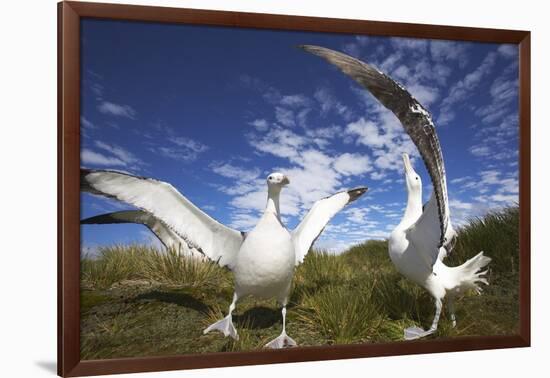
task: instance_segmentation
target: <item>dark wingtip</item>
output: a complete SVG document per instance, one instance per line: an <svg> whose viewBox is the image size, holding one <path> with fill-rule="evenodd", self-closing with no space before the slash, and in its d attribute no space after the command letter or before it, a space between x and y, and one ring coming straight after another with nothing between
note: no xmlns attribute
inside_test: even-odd
<svg viewBox="0 0 550 378"><path fill-rule="evenodd" d="M133 221L126 219L122 219L125 218L120 216L124 214L130 213L133 211L121 211L119 212L107 213L83 219L79 222L82 224L105 224L126 223L130 223Z"/></svg>
<svg viewBox="0 0 550 378"><path fill-rule="evenodd" d="M354 201L367 192L368 188L366 187L358 187L360 188L355 188L347 191L347 192L350 197L348 204L349 203Z"/></svg>
<svg viewBox="0 0 550 378"><path fill-rule="evenodd" d="M84 168L80 168L80 187L81 191L91 191L92 188L91 188L86 179L86 176L92 172L92 170Z"/></svg>
<svg viewBox="0 0 550 378"><path fill-rule="evenodd" d="M114 220L111 214L102 214L104 215L100 215L87 218L80 220L80 224L97 224L114 223Z"/></svg>

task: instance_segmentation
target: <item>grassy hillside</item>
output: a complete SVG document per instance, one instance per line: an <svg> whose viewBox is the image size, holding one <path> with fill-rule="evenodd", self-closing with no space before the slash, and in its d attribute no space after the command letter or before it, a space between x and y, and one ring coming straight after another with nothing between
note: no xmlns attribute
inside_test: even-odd
<svg viewBox="0 0 550 378"><path fill-rule="evenodd" d="M281 314L273 301L258 301L250 298L240 301L234 314L234 322L241 339L236 342L217 332L201 335L206 326L225 315L232 296L232 274L212 263L191 261L179 258L174 252L163 253L147 247L134 245L104 248L96 259L84 258L81 264L81 357L85 359L184 354L189 353L259 349L281 332ZM287 333L303 346L310 345L381 342L402 340L403 328L412 325L427 327L431 324L434 309L431 298L424 290L401 277L389 260L386 241L367 241L337 256L318 251L311 251L302 265L297 268L287 316ZM481 250L493 259L488 276L490 283L481 296L470 294L456 302L457 325L453 330L447 317L443 314L438 332L433 337L453 337L467 335L492 335L517 333L519 315L518 300L518 208L510 208L473 221L459 231L459 238L453 254L445 262L450 265L460 264Z"/></svg>

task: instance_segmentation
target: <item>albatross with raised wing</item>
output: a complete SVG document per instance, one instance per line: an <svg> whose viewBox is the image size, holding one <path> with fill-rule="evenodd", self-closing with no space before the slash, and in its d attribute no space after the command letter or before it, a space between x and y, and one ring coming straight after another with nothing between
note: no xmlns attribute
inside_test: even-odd
<svg viewBox="0 0 550 378"><path fill-rule="evenodd" d="M453 326L456 322L453 307L453 298L466 290L473 289L480 293L479 283L488 283L483 276L487 271L480 271L492 260L481 252L463 264L457 267L447 267L442 261L450 250L456 234L451 226L444 161L438 137L430 113L401 85L391 78L370 65L345 54L321 47L305 45L301 47L308 52L320 56L349 76L365 88L388 109L395 114L418 149L430 175L434 190L426 207L422 210L420 177L413 170L407 154L404 158L408 196L407 206L402 220L389 237L389 255L397 270L411 280L424 287L434 297L436 310L430 329L424 330L418 327L407 328L404 333L405 339L416 339L433 333L437 330L443 299L447 294Z"/></svg>

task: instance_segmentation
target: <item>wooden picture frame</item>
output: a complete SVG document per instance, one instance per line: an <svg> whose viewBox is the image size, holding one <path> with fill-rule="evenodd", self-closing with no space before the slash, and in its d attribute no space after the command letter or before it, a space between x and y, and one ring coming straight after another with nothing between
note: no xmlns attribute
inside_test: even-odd
<svg viewBox="0 0 550 378"><path fill-rule="evenodd" d="M63 376L75 376L185 369L350 358L518 347L530 346L530 32L519 31L353 20L218 11L61 1L58 5L58 375ZM454 340L426 340L385 344L344 345L287 349L273 351L231 352L174 356L99 360L80 360L80 299L79 295L80 265L80 157L80 101L80 22L81 18L93 18L183 24L211 25L250 28L361 34L515 44L519 45L519 82L520 152L519 156L520 254L520 332L511 336L464 337Z"/></svg>

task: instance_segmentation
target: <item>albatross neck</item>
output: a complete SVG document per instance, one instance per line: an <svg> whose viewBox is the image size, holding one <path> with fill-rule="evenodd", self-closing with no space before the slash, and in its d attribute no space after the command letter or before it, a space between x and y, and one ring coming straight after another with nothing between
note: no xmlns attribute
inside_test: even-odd
<svg viewBox="0 0 550 378"><path fill-rule="evenodd" d="M408 228L414 224L419 218L422 214L422 193L420 189L416 191L408 191L408 197L406 209L403 217L400 224L403 228Z"/></svg>
<svg viewBox="0 0 550 378"><path fill-rule="evenodd" d="M278 219L280 220L280 211L279 204L280 188L269 187L268 191L268 195L267 204L265 212L267 213L271 213L275 214Z"/></svg>

